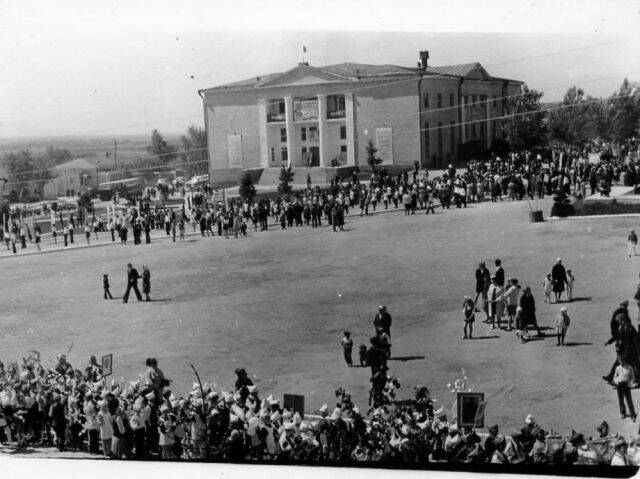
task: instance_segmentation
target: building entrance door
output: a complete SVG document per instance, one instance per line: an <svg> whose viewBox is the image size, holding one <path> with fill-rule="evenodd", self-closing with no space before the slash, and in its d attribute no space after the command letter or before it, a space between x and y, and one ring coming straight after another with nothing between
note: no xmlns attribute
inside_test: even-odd
<svg viewBox="0 0 640 479"><path fill-rule="evenodd" d="M309 166L316 167L320 166L319 151L319 146L312 146L309 148L311 155L311 165Z"/></svg>

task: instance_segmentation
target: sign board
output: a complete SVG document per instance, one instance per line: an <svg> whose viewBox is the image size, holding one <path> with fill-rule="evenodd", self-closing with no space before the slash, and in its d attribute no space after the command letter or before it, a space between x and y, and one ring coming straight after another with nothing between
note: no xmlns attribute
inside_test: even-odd
<svg viewBox="0 0 640 479"><path fill-rule="evenodd" d="M242 168L242 135L237 135L228 135L228 146L229 164L229 168Z"/></svg>
<svg viewBox="0 0 640 479"><path fill-rule="evenodd" d="M316 120L319 118L318 107L318 103L317 99L310 99L306 100L295 100L294 103L293 113L294 121Z"/></svg>
<svg viewBox="0 0 640 479"><path fill-rule="evenodd" d="M393 145L392 128L376 128L376 145L378 157L382 160L382 164L393 164Z"/></svg>
<svg viewBox="0 0 640 479"><path fill-rule="evenodd" d="M588 156L588 163L591 164L598 164L600 161L600 154L598 153L589 153Z"/></svg>
<svg viewBox="0 0 640 479"><path fill-rule="evenodd" d="M457 393L457 423L459 427L484 428L484 411L486 407L486 403L484 400L484 393L462 392Z"/></svg>
<svg viewBox="0 0 640 479"><path fill-rule="evenodd" d="M112 368L113 354L111 353L102 357L102 377L106 377L112 374Z"/></svg>
<svg viewBox="0 0 640 479"><path fill-rule="evenodd" d="M283 394L283 408L293 412L298 412L303 419L304 417L304 395Z"/></svg>

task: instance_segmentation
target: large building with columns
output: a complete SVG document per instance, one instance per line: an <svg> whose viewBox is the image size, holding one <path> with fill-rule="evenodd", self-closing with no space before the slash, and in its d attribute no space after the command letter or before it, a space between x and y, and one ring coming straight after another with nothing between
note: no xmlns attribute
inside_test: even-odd
<svg viewBox="0 0 640 479"><path fill-rule="evenodd" d="M501 120L508 113L506 97L518 95L523 82L491 76L479 63L438 67L427 67L428 52L421 52L419 67L346 63L316 68L304 62L283 73L274 73L199 91L203 101L211 172L253 168L280 168L283 164L298 167L367 166L367 146L370 140L377 147L379 156L385 165L413 165L417 159L425 167L438 167L458 158L462 151L472 146L486 150L502 137Z"/></svg>

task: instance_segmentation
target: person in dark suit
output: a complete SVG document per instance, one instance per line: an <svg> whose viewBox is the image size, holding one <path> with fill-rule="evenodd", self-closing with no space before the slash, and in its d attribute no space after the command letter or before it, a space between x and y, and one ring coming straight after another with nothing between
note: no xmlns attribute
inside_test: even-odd
<svg viewBox="0 0 640 479"><path fill-rule="evenodd" d="M486 267L485 262L481 262L476 270L475 274L476 282L476 295L474 303L475 305L480 296L486 300L487 296L487 292L489 287L491 283L491 276L489 271ZM485 312L487 309L485 306Z"/></svg>
<svg viewBox="0 0 640 479"><path fill-rule="evenodd" d="M138 281L140 276L137 270L133 267L131 263L128 263L127 268L127 274L128 278L127 287L126 291L123 297L123 303L127 303L131 289L133 289L139 302L142 301L142 297L138 287Z"/></svg>
<svg viewBox="0 0 640 479"><path fill-rule="evenodd" d="M142 280L143 282L143 292L145 296L145 301L149 302L150 301L151 301L149 296L150 292L150 272L148 267L144 265L143 266Z"/></svg>
<svg viewBox="0 0 640 479"><path fill-rule="evenodd" d="M529 286L524 288L522 297L520 299L520 306L522 309L522 315L524 326L525 331L527 330L528 326L532 326L536 329L538 337L542 335L540 330L538 326L535 311L535 301Z"/></svg>
<svg viewBox="0 0 640 479"><path fill-rule="evenodd" d="M387 311L386 306L382 305L378 307L379 311L376 315L374 319L374 325L377 335L380 335L381 333L385 333L390 337L390 329L392 322L391 315Z"/></svg>
<svg viewBox="0 0 640 479"><path fill-rule="evenodd" d="M551 273L553 281L553 290L555 294L556 303L560 302L560 299L565 289L565 285L567 280L566 271L563 265L562 266L561 258L557 258L556 263L553 267Z"/></svg>
<svg viewBox="0 0 640 479"><path fill-rule="evenodd" d="M499 286L504 287L505 277L505 273L503 268L501 265L501 260L496 258L495 262L496 270L494 274L496 281Z"/></svg>

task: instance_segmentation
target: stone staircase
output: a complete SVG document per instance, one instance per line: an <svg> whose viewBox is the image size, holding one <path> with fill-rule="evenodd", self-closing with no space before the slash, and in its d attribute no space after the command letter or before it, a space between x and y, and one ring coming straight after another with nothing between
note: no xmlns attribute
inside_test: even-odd
<svg viewBox="0 0 640 479"><path fill-rule="evenodd" d="M306 185L308 175L310 175L312 184L317 185L315 184L323 185L329 183L330 179L333 174L332 169L314 167L314 168L295 167L292 169L294 176L293 185ZM261 186L274 186L279 184L280 168L265 168L263 171L258 184Z"/></svg>

